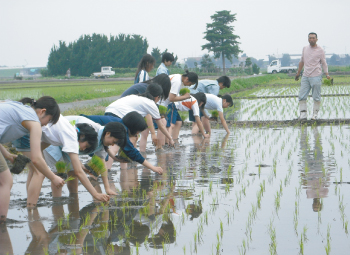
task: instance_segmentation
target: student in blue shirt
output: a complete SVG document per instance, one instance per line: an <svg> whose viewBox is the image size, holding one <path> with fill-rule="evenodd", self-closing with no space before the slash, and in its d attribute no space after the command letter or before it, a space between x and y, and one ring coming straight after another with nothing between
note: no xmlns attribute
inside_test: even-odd
<svg viewBox="0 0 350 255"><path fill-rule="evenodd" d="M163 90L163 100L167 99L170 91L171 86L171 82L169 76L165 74L160 74L152 79L145 81L141 83L135 84L130 87L124 91L120 97L121 98L130 95L136 95L145 93L148 86L155 83L161 86Z"/></svg>
<svg viewBox="0 0 350 255"><path fill-rule="evenodd" d="M134 84L140 83L146 81L150 79L148 73L154 68L155 62L155 58L149 54L145 54L147 55L144 55L138 65L137 71L136 71L135 75L135 79Z"/></svg>
<svg viewBox="0 0 350 255"><path fill-rule="evenodd" d="M123 124L127 130L126 134L126 145L121 149L130 159L139 163L157 173L162 174L164 170L160 167L154 166L145 159L141 154L134 146L133 142L136 142L136 138L138 134L139 134L147 128L147 125L144 119L140 114L135 111L132 111L125 115L122 119L114 116L108 115L101 116L99 115L89 115L91 116L81 115L93 121L102 125L106 125L110 122L118 122ZM117 153L118 149L112 153L108 154L116 161L121 161L113 156L112 155Z"/></svg>
<svg viewBox="0 0 350 255"><path fill-rule="evenodd" d="M170 73L167 67L171 66L174 60L174 56L170 53L167 52L163 54L162 58L162 62L158 68L156 73L156 77L157 76L163 73L169 75L170 75Z"/></svg>
<svg viewBox="0 0 350 255"><path fill-rule="evenodd" d="M216 80L200 80L199 79L197 88L195 88L195 85L193 85L189 88L191 92L191 94L194 94L200 92L206 93L208 94L212 94L217 96L219 94L219 90L221 90L225 88L229 88L231 84L231 81L229 77L225 76L221 76Z"/></svg>

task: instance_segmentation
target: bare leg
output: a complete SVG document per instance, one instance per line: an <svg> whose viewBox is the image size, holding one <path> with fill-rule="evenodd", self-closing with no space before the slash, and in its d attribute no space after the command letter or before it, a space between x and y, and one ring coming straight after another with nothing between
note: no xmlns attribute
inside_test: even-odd
<svg viewBox="0 0 350 255"><path fill-rule="evenodd" d="M10 198L10 192L12 187L13 181L13 179L9 169L6 170L0 173L0 225L2 221L6 221L9 206Z"/></svg>
<svg viewBox="0 0 350 255"><path fill-rule="evenodd" d="M176 121L176 123L174 126L172 123L171 127L172 125L172 137L174 140L178 139L179 134L181 126L182 126L182 121Z"/></svg>
<svg viewBox="0 0 350 255"><path fill-rule="evenodd" d="M139 145L140 149L140 152L145 152L146 150L147 139L149 134L149 130L148 128L146 129L145 130L141 132L141 137Z"/></svg>
<svg viewBox="0 0 350 255"><path fill-rule="evenodd" d="M42 185L43 181L45 177L42 173L37 170L33 163L26 164L30 170L31 174L31 178L28 177L27 182L27 207L35 207L39 198ZM23 152L24 155L30 158L31 158L31 156L30 152Z"/></svg>
<svg viewBox="0 0 350 255"><path fill-rule="evenodd" d="M199 133L199 129L197 124L194 122L192 124L192 134L198 134Z"/></svg>
<svg viewBox="0 0 350 255"><path fill-rule="evenodd" d="M158 128L157 135L158 143L156 149L162 149L162 146L166 145L165 144L165 136ZM161 121L166 128L166 119L164 118L162 118Z"/></svg>
<svg viewBox="0 0 350 255"><path fill-rule="evenodd" d="M40 254L43 250L44 249L48 249L49 241L49 236L40 220L40 216L36 207L33 209L29 209L28 212L29 228L32 235L32 240L27 249L26 253L35 254Z"/></svg>
<svg viewBox="0 0 350 255"><path fill-rule="evenodd" d="M70 177L70 176L75 178L76 179L67 182L67 187L69 191L70 196L72 194L78 194L78 179L75 174L74 171L69 171L68 173L68 177Z"/></svg>
<svg viewBox="0 0 350 255"><path fill-rule="evenodd" d="M115 145L111 146L110 145L109 149L112 154L115 155L117 154L119 150L119 146ZM110 156L108 160L106 163L106 165L107 169L111 169L112 165L114 162L114 161Z"/></svg>
<svg viewBox="0 0 350 255"><path fill-rule="evenodd" d="M211 129L210 122L206 117L202 117L201 120L203 124L203 126L206 132L211 133Z"/></svg>

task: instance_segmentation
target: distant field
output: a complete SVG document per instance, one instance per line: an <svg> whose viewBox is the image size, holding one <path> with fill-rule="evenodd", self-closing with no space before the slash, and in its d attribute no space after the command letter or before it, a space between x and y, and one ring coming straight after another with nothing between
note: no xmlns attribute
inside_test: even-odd
<svg viewBox="0 0 350 255"><path fill-rule="evenodd" d="M95 81L71 82L38 82L7 84L0 85L0 91L1 89L0 98L2 100L7 99L18 100L24 97L38 98L42 96L51 96L55 98L58 103L62 103L85 100L119 95L133 84L133 81L113 81L109 82L94 80Z"/></svg>

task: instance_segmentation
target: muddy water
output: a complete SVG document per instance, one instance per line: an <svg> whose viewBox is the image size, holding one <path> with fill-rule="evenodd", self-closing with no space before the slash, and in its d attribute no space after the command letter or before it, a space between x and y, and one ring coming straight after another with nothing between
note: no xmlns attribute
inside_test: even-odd
<svg viewBox="0 0 350 255"><path fill-rule="evenodd" d="M120 194L112 198L109 205L94 204L88 192L80 184L78 196L69 197L65 186L62 199L52 201L50 183L45 179L37 209L28 211L25 207L25 173L14 177L9 214L10 221L6 227L1 226L0 237L0 254L12 253L19 254L55 254L59 252L63 254L256 254L298 254L303 249L304 254L324 254L328 242L332 254L346 254L350 247L348 240L349 200L350 189L349 126L334 126L302 127L287 128L234 128L228 138L223 130L214 130L212 137L205 140L199 137L192 137L189 130L181 131L180 146L158 154L150 149L147 153L147 160L166 169L162 176L157 175L139 165L131 164L128 169L121 170L118 164L114 164L109 177L111 183ZM103 183L99 180L93 184L104 190Z"/></svg>

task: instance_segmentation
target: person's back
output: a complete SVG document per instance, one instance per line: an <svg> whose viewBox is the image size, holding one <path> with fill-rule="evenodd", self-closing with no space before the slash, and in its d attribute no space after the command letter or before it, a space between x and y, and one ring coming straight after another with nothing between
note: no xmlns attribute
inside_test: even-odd
<svg viewBox="0 0 350 255"><path fill-rule="evenodd" d="M212 94L217 96L219 93L220 87L217 80L199 80L198 83L197 89L194 89L194 85L189 88L192 94L194 94L200 92L205 93Z"/></svg>
<svg viewBox="0 0 350 255"><path fill-rule="evenodd" d="M40 123L39 119L35 111L30 106L24 105L22 103L14 101L5 101L4 103L0 103L0 143L5 143L13 141L29 133L28 129L27 129L22 126L22 122L28 120L35 121Z"/></svg>
<svg viewBox="0 0 350 255"><path fill-rule="evenodd" d="M144 83L137 83L139 84L135 84L124 91L120 97L121 98L125 97L125 96L141 94L145 93L146 90L148 86L148 84Z"/></svg>

